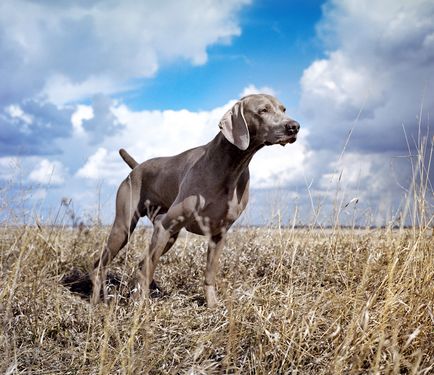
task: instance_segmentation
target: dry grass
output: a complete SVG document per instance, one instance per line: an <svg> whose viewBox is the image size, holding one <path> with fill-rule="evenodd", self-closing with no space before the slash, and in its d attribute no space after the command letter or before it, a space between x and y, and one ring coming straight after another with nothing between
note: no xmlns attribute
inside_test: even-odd
<svg viewBox="0 0 434 375"><path fill-rule="evenodd" d="M61 285L60 278L74 267L87 269L105 241L107 229L94 227L87 232L46 227L2 228L0 249L1 263L0 313L2 320L0 370L8 374L202 374L225 373L256 374L296 373L303 374L397 374L401 373L426 374L434 372L434 268L433 237L430 231L353 230L239 229L229 234L218 279L219 307L211 310L202 305L202 284L206 244L203 238L190 235L182 237L162 260L157 270L157 278L168 295L135 305L115 294L109 303L93 306ZM149 232L142 229L134 235L128 249L122 251L110 269L129 281L149 239Z"/></svg>

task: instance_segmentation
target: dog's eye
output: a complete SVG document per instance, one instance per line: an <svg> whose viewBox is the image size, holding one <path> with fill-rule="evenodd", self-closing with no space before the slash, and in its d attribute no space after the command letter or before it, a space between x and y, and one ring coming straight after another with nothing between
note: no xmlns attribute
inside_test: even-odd
<svg viewBox="0 0 434 375"><path fill-rule="evenodd" d="M268 111L268 109L267 108L264 108L260 109L258 113L261 114L269 112Z"/></svg>
<svg viewBox="0 0 434 375"><path fill-rule="evenodd" d="M280 108L283 110L281 111L285 113L286 112L286 108L284 107Z"/></svg>

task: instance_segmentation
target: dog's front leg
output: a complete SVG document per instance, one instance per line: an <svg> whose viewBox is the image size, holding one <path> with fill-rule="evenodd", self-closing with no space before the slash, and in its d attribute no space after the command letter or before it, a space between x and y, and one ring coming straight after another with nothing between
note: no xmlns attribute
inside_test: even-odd
<svg viewBox="0 0 434 375"><path fill-rule="evenodd" d="M223 234L217 234L219 235L212 236L209 242L207 256L207 261L205 273L205 286L204 284L207 306L211 308L216 306L218 301L216 296L215 285L216 274L218 270L219 266L219 259L225 243L225 238Z"/></svg>

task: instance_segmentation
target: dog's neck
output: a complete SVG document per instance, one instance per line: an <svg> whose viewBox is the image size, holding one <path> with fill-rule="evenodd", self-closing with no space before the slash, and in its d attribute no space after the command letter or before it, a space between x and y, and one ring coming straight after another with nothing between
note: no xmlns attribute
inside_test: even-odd
<svg viewBox="0 0 434 375"><path fill-rule="evenodd" d="M248 169L249 164L253 156L264 145L256 145L252 142L246 150L241 150L227 140L220 131L208 145L207 150L207 162L210 162L209 167L217 171L226 171L226 176L228 171L230 171L229 175L231 180L232 180L236 183L243 172Z"/></svg>

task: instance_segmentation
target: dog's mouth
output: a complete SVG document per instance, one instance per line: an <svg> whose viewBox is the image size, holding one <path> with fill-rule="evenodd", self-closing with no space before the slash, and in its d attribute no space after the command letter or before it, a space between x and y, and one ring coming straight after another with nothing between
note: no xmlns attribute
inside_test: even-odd
<svg viewBox="0 0 434 375"><path fill-rule="evenodd" d="M297 135L296 133L289 136L287 136L278 140L277 142L273 143L270 142L269 144L278 144L282 146L286 146L285 145L294 143L297 139Z"/></svg>
<svg viewBox="0 0 434 375"><path fill-rule="evenodd" d="M277 144L283 146L294 143L297 139L297 136L298 132L297 131L293 132L289 133L291 134L279 135L276 140L272 141L266 141L264 142L265 146L275 145Z"/></svg>
<svg viewBox="0 0 434 375"><path fill-rule="evenodd" d="M286 144L290 144L294 143L297 139L297 134L293 134L295 135L292 135L286 139L281 142L278 143L282 146L285 146Z"/></svg>

